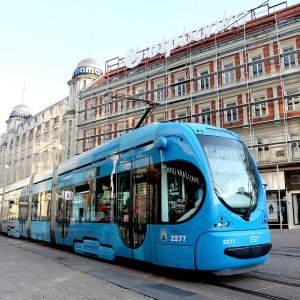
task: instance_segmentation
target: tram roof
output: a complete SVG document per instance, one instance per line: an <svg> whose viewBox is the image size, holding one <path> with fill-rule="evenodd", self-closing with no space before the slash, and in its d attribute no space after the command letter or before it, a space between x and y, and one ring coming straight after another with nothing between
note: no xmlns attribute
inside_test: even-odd
<svg viewBox="0 0 300 300"><path fill-rule="evenodd" d="M40 182L45 180L50 179L52 178L53 172L54 169L52 168L50 169L48 169L34 175L33 183L35 183Z"/></svg>
<svg viewBox="0 0 300 300"><path fill-rule="evenodd" d="M15 190L20 189L30 184L31 177L27 177L27 178L20 180L4 188L4 193L5 193Z"/></svg>
<svg viewBox="0 0 300 300"><path fill-rule="evenodd" d="M231 138L240 138L236 134L228 130L218 127L204 124L184 123L154 123L131 131L117 138L106 143L81 154L75 156L61 163L58 169L58 174L63 174L75 169L106 158L107 157L136 147L154 141L159 136L170 135L176 135L182 133L194 132L194 134L216 135Z"/></svg>

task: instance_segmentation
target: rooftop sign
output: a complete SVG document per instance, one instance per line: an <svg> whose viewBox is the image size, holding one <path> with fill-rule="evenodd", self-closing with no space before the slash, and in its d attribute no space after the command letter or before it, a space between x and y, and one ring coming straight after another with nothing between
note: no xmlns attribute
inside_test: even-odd
<svg viewBox="0 0 300 300"><path fill-rule="evenodd" d="M140 51L138 47L135 51L133 48L129 49L124 58L124 65L128 68L133 68L137 66L141 62L143 58L152 58L158 55L165 55L165 57L169 57L172 50L176 49L176 48L185 46L193 42L203 40L210 37L211 35L219 33L226 29L231 29L245 24L249 15L249 10L243 11L237 14L226 17L226 12L224 12L222 21L216 21L208 25L193 31L186 32L185 28L180 36L176 36L168 40L167 41L164 37L161 42L149 46L145 51Z"/></svg>

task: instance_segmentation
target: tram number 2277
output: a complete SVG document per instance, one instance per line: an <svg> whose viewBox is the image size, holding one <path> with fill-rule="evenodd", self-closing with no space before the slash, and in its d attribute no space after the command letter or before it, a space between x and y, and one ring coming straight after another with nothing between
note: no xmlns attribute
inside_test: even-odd
<svg viewBox="0 0 300 300"><path fill-rule="evenodd" d="M185 242L186 238L186 236L184 235L171 235L171 241L174 242Z"/></svg>
<svg viewBox="0 0 300 300"><path fill-rule="evenodd" d="M226 245L234 244L235 243L235 239L227 239L222 241L224 242L221 244Z"/></svg>

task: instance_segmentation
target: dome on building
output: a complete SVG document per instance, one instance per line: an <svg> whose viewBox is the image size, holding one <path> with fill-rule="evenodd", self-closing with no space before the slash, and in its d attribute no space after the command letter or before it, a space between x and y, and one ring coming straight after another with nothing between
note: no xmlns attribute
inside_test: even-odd
<svg viewBox="0 0 300 300"><path fill-rule="evenodd" d="M88 58L81 60L77 65L72 77L73 78L79 75L84 74L92 74L98 76L102 75L103 73L100 68L100 66L99 64L95 59L91 58Z"/></svg>
<svg viewBox="0 0 300 300"><path fill-rule="evenodd" d="M100 69L100 65L99 64L95 59L91 58L87 58L82 60L81 60L78 64L76 68L81 67L85 67L89 66L91 67L95 67L99 69Z"/></svg>
<svg viewBox="0 0 300 300"><path fill-rule="evenodd" d="M30 108L26 105L22 104L20 104L14 107L13 108L9 118L18 117L30 118L32 116Z"/></svg>

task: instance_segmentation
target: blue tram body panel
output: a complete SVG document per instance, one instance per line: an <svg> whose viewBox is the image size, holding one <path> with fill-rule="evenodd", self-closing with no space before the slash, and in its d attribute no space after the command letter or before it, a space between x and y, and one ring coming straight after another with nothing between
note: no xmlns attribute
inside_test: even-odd
<svg viewBox="0 0 300 300"><path fill-rule="evenodd" d="M78 253L103 259L112 260L119 256L144 261L163 266L184 269L213 271L220 274L230 274L247 271L259 266L267 260L271 246L270 235L267 223L266 202L259 174L253 159L238 135L225 129L212 126L196 124L170 123L166 124L153 124L132 131L107 143L61 163L56 169L49 170L0 190L1 200L1 231L16 237L21 236L71 246ZM23 218L13 219L12 213L18 215L17 210L12 208L15 200L8 199L17 190L23 199L20 203ZM51 199L51 217L45 203L42 210L37 202ZM36 209L40 210L38 216L34 216Z"/></svg>

